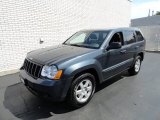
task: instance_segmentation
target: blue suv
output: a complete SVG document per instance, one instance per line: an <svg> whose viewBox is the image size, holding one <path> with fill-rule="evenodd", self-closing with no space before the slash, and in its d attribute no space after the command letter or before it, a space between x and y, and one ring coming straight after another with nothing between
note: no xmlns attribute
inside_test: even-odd
<svg viewBox="0 0 160 120"><path fill-rule="evenodd" d="M76 33L65 41L62 45L55 47L49 47L29 52L26 57L23 65L20 69L20 79L29 90L34 94L49 98L55 101L62 101L66 100L69 104L75 107L79 107L83 106L89 102L94 94L97 85L122 72L128 70L130 75L136 75L140 70L141 64L144 58L145 40L142 34L139 29L135 28L117 28L119 29L96 30L86 30L80 31Z"/></svg>

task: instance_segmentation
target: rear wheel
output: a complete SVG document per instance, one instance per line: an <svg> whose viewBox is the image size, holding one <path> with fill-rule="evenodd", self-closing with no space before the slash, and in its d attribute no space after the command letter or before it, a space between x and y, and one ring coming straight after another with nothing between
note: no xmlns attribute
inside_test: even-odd
<svg viewBox="0 0 160 120"><path fill-rule="evenodd" d="M70 88L68 96L67 95L68 99L67 100L69 104L70 105L77 108L80 107L81 107L88 103L91 99L95 91L95 85L96 87L95 83L96 85L95 81L95 77L91 74L89 73L84 73L86 74L83 74L79 76L74 80L73 81Z"/></svg>
<svg viewBox="0 0 160 120"><path fill-rule="evenodd" d="M134 64L128 71L130 75L135 75L139 73L141 67L141 63L142 61L140 56L137 56L135 60Z"/></svg>

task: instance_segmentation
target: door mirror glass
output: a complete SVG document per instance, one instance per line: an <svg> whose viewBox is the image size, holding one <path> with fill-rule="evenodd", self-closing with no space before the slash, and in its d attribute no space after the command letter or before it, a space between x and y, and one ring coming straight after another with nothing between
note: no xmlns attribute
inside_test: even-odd
<svg viewBox="0 0 160 120"><path fill-rule="evenodd" d="M111 49L118 49L122 47L121 42L113 42L109 45L108 50Z"/></svg>

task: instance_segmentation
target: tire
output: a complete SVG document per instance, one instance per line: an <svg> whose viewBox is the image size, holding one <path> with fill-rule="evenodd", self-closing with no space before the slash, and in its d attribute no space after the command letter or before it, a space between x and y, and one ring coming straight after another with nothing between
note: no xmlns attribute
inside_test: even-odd
<svg viewBox="0 0 160 120"><path fill-rule="evenodd" d="M73 107L75 108L79 108L85 105L90 101L94 94L96 86L95 78L92 74L88 73L85 73L81 75L74 79L70 87L67 97L67 101L68 105Z"/></svg>
<svg viewBox="0 0 160 120"><path fill-rule="evenodd" d="M139 73L141 66L141 64L142 60L140 56L137 56L133 65L128 71L130 75L135 75Z"/></svg>

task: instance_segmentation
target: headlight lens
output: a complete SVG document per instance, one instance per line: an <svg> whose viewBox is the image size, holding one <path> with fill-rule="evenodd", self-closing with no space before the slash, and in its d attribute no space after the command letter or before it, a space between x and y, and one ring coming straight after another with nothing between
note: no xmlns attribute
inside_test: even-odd
<svg viewBox="0 0 160 120"><path fill-rule="evenodd" d="M51 79L55 79L54 78L58 72L58 71L57 67L53 65L54 66L43 66L41 74L43 77L47 77Z"/></svg>

